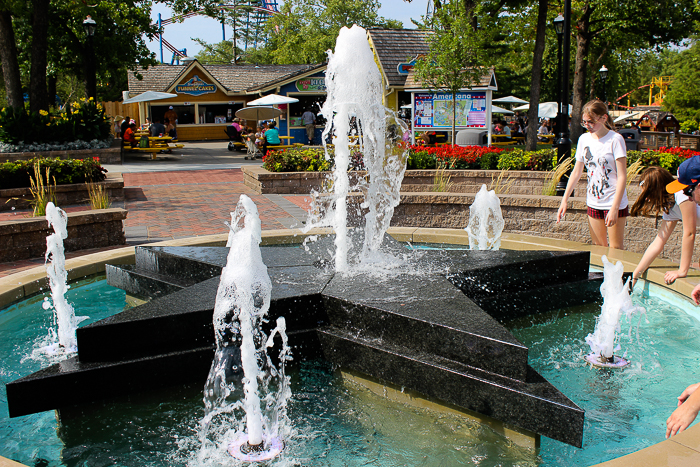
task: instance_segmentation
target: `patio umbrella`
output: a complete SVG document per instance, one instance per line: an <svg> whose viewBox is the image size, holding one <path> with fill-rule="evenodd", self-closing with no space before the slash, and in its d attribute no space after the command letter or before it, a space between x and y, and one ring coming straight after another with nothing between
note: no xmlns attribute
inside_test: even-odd
<svg viewBox="0 0 700 467"><path fill-rule="evenodd" d="M246 104L249 106L267 106L292 103L299 102L299 100L295 98L273 94L267 95L255 100L251 101Z"/></svg>
<svg viewBox="0 0 700 467"><path fill-rule="evenodd" d="M558 111L558 102L546 102L539 104L538 110L538 118L556 118ZM513 110L529 110L529 104L517 107ZM569 104L569 114L570 116L573 107Z"/></svg>
<svg viewBox="0 0 700 467"><path fill-rule="evenodd" d="M124 100L122 104L138 103L171 98L173 97L177 97L177 94L168 93L162 92L151 91L147 91L143 93L131 98Z"/></svg>
<svg viewBox="0 0 700 467"><path fill-rule="evenodd" d="M645 112L632 112L621 115L614 120L614 123L618 123L618 122L630 119L642 117L640 116Z"/></svg>
<svg viewBox="0 0 700 467"><path fill-rule="evenodd" d="M253 106L248 106L250 107L245 107L236 111L235 116L245 120L266 120L275 118L283 114L283 111L279 109L271 107Z"/></svg>
<svg viewBox="0 0 700 467"><path fill-rule="evenodd" d="M505 114L512 114L515 113L511 111L494 105L492 105L492 113Z"/></svg>
<svg viewBox="0 0 700 467"><path fill-rule="evenodd" d="M509 96L500 98L496 99L493 99L492 102L494 102L506 104L524 104L528 103L528 101L518 98L514 96Z"/></svg>

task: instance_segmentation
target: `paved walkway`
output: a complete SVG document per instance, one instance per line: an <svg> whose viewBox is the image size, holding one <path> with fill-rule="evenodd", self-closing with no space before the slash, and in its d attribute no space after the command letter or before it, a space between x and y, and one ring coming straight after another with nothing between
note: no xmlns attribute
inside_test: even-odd
<svg viewBox="0 0 700 467"><path fill-rule="evenodd" d="M230 222L230 213L235 207L241 194L246 194L256 203L264 230L302 227L305 220L309 196L297 195L259 195L244 185L241 167L244 163L261 165L261 161L243 161L244 153L228 152L226 142L187 143L189 151L183 156L169 156L164 160L151 160L139 158L129 158L124 165L106 165L109 172L122 172L125 185L125 202L113 203L113 207L122 207L129 211L124 226L127 242L132 245L177 238L226 233L228 228L223 222ZM0 277L43 264L43 257L30 260L0 264ZM26 215L25 210L0 214L0 221L10 217ZM84 250L67 254L68 259L102 250ZM71 211L88 208L72 206L64 209Z"/></svg>

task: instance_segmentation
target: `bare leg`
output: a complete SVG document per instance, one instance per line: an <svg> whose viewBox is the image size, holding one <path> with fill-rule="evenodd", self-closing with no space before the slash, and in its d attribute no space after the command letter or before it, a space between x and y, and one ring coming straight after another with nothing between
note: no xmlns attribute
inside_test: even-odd
<svg viewBox="0 0 700 467"><path fill-rule="evenodd" d="M588 216L589 224L589 228L591 236L592 241L593 245L608 246L607 237L607 230L604 219L598 219Z"/></svg>
<svg viewBox="0 0 700 467"><path fill-rule="evenodd" d="M622 217L617 219L615 225L608 227L608 233L610 241L610 247L618 249L624 249L624 234L626 223L626 217Z"/></svg>

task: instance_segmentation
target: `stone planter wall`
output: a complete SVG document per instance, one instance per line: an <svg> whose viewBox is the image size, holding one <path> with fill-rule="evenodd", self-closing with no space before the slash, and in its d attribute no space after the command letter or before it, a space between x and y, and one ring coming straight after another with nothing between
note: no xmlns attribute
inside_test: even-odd
<svg viewBox="0 0 700 467"><path fill-rule="evenodd" d="M328 172L269 172L259 166L242 168L244 175L244 183L259 194L307 194L314 190L319 192L323 181L332 175ZM449 176L452 183L450 192L457 193L477 193L483 183L489 187L496 182L501 172L497 170L450 170L444 172ZM541 195L547 182L545 172L521 171L508 171L501 181L501 185L510 185L509 194ZM434 184L436 170L407 170L402 183L401 192L430 192ZM634 200L639 192L638 183L635 177L628 186L628 195L630 200ZM584 173L575 189L574 194L585 194L587 179ZM356 181L357 177L365 176L366 172L349 172L351 177L351 185Z"/></svg>
<svg viewBox="0 0 700 467"><path fill-rule="evenodd" d="M590 237L585 200L584 198L574 198L570 200L568 209L564 220L557 225L556 218L561 198L553 196L515 195L499 195L502 213L505 221L504 232L534 235L586 243L590 243ZM469 208L474 199L474 194L418 193L402 193L400 205L396 208L391 225L397 226L456 228L463 228L467 226L470 213ZM638 253L643 253L656 236L659 220L649 217L627 217L624 245L626 250ZM679 262L681 250L682 222L679 222L660 257ZM700 256L700 241L696 241L693 262Z"/></svg>
<svg viewBox="0 0 700 467"><path fill-rule="evenodd" d="M55 190L56 198L56 203L59 207L64 206L80 204L85 204L89 205L89 197L87 188L85 184L57 185ZM30 208L31 204L32 196L29 188L17 188L11 189L0 190L0 211L7 211L13 208L20 209ZM97 184L105 186L112 202L124 201L124 183L122 175L118 173L114 174L106 173L107 179Z"/></svg>
<svg viewBox="0 0 700 467"><path fill-rule="evenodd" d="M86 211L68 213L67 231L68 237L64 241L65 251L71 251L126 244L123 222L127 215L127 211L122 208ZM0 262L8 262L40 257L46 253L46 237L54 232L44 217L38 217L0 222Z"/></svg>
<svg viewBox="0 0 700 467"><path fill-rule="evenodd" d="M98 157L101 164L122 164L121 143L121 139L115 139L110 148L102 149L90 149L80 150L58 151L24 152L18 153L0 153L0 161L5 161L28 160L38 157L43 158L76 159L82 159Z"/></svg>

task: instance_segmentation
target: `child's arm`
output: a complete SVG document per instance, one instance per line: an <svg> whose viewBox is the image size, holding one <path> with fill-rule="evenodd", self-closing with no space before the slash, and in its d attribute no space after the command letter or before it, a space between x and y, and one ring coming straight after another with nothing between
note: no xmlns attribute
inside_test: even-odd
<svg viewBox="0 0 700 467"><path fill-rule="evenodd" d="M678 398L678 407L667 420L666 438L667 438L683 431L695 420L700 409L700 391L696 391L700 386L700 382L687 387Z"/></svg>

